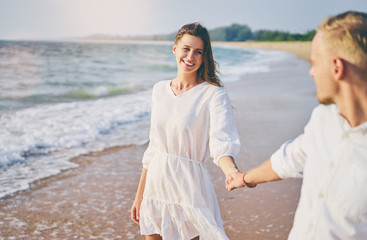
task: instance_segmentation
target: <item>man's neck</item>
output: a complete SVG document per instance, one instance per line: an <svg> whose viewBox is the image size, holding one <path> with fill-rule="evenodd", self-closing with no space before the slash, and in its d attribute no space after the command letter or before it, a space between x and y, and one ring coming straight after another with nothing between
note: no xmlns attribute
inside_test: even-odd
<svg viewBox="0 0 367 240"><path fill-rule="evenodd" d="M351 127L356 127L366 122L367 122L367 84L363 86L352 86L348 88L341 92L341 97L336 100L336 105L337 104L341 115L348 121Z"/></svg>

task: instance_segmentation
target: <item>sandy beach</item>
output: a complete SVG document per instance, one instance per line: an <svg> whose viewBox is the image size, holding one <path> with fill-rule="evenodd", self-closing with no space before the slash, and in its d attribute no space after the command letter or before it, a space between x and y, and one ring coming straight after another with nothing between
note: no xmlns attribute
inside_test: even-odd
<svg viewBox="0 0 367 240"><path fill-rule="evenodd" d="M111 148L105 151L79 157L73 160L81 166L75 169L66 171L54 177L34 183L31 189L0 201L0 239L144 239L139 233L139 227L130 220L130 208L133 201L141 170L141 158L146 146L135 146ZM297 55L288 60L277 63L271 72L242 76L247 80L225 84L231 98L242 145L237 164L242 171L256 166L269 158L272 153L285 141L294 137L301 133L305 124L308 120L313 107L317 104L315 97L315 89L312 78L308 76L310 43L224 43L239 46L288 51ZM220 169L208 161L207 166L211 174L220 206L225 229L229 238L235 240L286 239L291 227L300 192L301 180L293 179L260 185L254 189L239 189L228 193L224 186L224 177Z"/></svg>

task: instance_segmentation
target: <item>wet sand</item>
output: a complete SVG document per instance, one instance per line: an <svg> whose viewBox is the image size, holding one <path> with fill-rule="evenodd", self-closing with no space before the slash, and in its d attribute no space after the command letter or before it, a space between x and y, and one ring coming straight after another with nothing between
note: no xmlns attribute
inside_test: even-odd
<svg viewBox="0 0 367 240"><path fill-rule="evenodd" d="M130 208L133 201L141 170L141 158L146 146L129 146L112 148L99 153L78 157L75 161L80 164L79 168L67 171L55 177L35 183L31 189L9 198L0 200L0 239L145 239L139 235L139 228L130 219ZM242 143L242 147L236 163L243 170L254 167L264 161L286 140L294 137L301 133L310 115L312 109L316 104L313 80L307 75L309 63L295 59L280 63L275 67L273 72L246 76L244 81L226 84L234 109L236 120ZM274 183L263 184L254 189L239 189L228 193L224 187L224 177L219 168L210 161L207 165L211 174L220 206L225 229L229 238L234 240L251 239L249 240L286 239L292 225L295 210L298 202L301 180L286 180Z"/></svg>

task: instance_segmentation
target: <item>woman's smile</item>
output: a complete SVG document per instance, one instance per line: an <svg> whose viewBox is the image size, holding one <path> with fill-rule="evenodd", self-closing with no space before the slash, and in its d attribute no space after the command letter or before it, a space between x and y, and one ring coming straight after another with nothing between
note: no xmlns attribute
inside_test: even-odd
<svg viewBox="0 0 367 240"><path fill-rule="evenodd" d="M182 62L189 66L194 66L195 64L194 63L190 63L184 60L182 60Z"/></svg>

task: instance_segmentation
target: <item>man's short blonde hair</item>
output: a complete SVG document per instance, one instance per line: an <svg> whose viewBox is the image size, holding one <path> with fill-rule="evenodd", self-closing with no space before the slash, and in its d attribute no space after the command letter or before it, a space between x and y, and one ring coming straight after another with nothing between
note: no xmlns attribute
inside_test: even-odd
<svg viewBox="0 0 367 240"><path fill-rule="evenodd" d="M367 70L367 14L361 12L349 11L344 13L334 16L329 17L322 21L317 30L323 32L325 37L324 40L326 45L331 49L338 54L338 56L346 60L360 68Z"/></svg>

